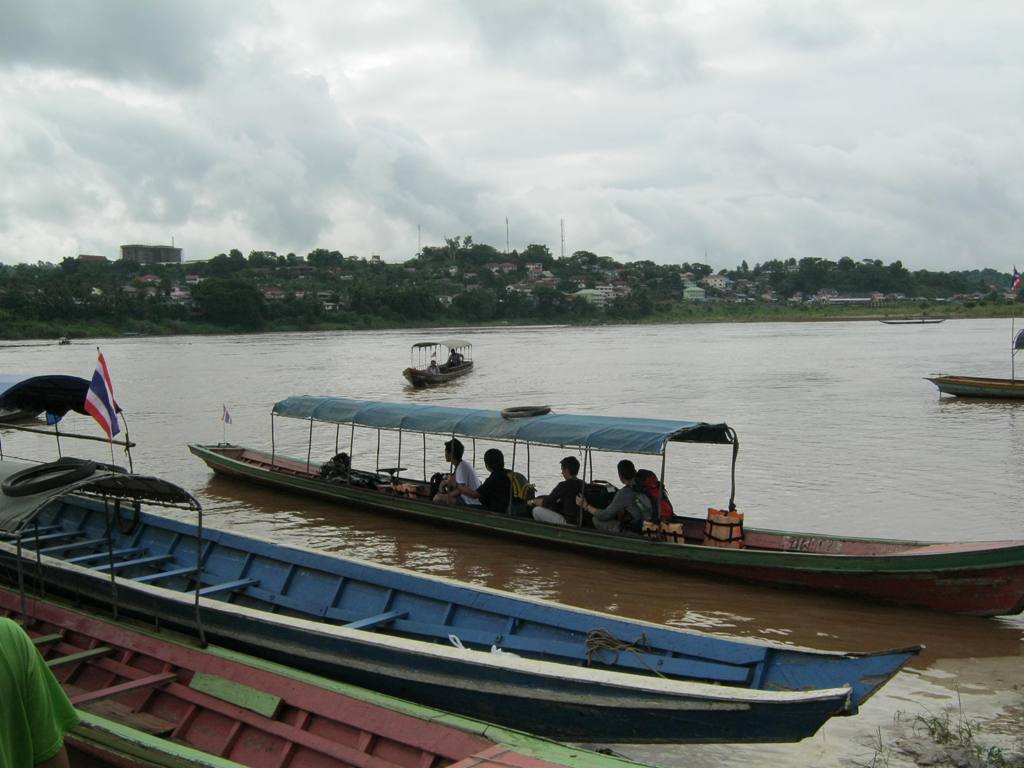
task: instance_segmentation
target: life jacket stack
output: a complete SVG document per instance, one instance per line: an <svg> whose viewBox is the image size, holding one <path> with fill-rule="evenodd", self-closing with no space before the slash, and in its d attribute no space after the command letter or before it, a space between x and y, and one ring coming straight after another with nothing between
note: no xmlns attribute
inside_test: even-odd
<svg viewBox="0 0 1024 768"><path fill-rule="evenodd" d="M734 510L730 511L708 508L707 520L704 529L704 546L710 546L732 548L744 548L743 529L743 513Z"/></svg>

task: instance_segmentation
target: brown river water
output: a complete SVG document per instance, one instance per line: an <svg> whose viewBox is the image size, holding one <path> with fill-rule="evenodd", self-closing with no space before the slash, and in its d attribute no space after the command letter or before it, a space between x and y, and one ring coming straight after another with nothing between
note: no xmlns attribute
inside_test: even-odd
<svg viewBox="0 0 1024 768"><path fill-rule="evenodd" d="M917 715L938 715L948 708L981 724L983 737L1018 751L1024 730L1024 619L963 617L647 569L358 511L218 479L186 449L187 442L228 442L270 448L272 403L293 394L309 394L494 408L545 403L557 411L728 422L740 436L736 502L752 526L870 536L955 541L1024 538L1024 403L944 399L924 376L937 372L1009 377L1011 325L1007 320L950 320L940 324L895 326L874 322L505 328L110 339L71 343L10 342L0 345L3 372L92 376L98 343L108 362L116 395L127 416L136 470L163 476L191 490L204 505L207 524L604 611L708 631L838 650L870 650L924 644L926 650L853 717L832 719L815 737L795 745L611 746L624 755L662 766L832 766L912 764L906 756L888 751ZM678 512L698 514L728 501L730 448L673 444L668 453L666 484ZM401 376L412 342L452 335L473 343L476 371L460 380L431 390L412 390ZM306 457L309 423L276 418L273 429L278 452ZM4 455L53 458L52 439L4 432ZM557 481L559 451L536 448L530 454L530 473L542 492ZM334 453L336 430L323 424L314 430L312 461L319 464ZM376 436L356 440L355 465L372 469L377 460ZM103 444L63 441L64 453L110 459ZM62 430L100 435L92 420L71 414ZM422 470L422 443L405 443L401 463ZM444 469L439 439L428 443L427 474ZM594 476L614 479L615 455L601 455ZM378 466L394 465L396 446L385 439ZM223 405L233 417L229 426L220 421ZM478 444L476 466L482 471L483 444ZM348 429L338 438L347 450Z"/></svg>

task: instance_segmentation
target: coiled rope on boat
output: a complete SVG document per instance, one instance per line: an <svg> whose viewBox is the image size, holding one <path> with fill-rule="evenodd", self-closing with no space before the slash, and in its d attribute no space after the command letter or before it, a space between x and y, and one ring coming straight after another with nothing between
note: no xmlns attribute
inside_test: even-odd
<svg viewBox="0 0 1024 768"><path fill-rule="evenodd" d="M602 651L608 651L615 654L615 663L617 662L619 654L625 652L634 654L651 672L660 677L666 677L651 665L643 655L652 653L644 633L636 642L631 643L619 639L606 629L600 628L588 631L586 640L587 665L591 664L595 655Z"/></svg>

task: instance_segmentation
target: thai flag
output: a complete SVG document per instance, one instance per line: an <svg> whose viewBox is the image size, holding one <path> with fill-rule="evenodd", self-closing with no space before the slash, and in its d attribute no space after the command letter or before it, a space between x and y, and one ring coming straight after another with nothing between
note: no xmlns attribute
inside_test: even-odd
<svg viewBox="0 0 1024 768"><path fill-rule="evenodd" d="M85 400L84 408L99 424L110 440L121 431L116 413L118 408L114 399L113 390L108 370L103 355L99 353L97 368L94 373Z"/></svg>
<svg viewBox="0 0 1024 768"><path fill-rule="evenodd" d="M226 404L222 404L222 422L225 424L231 424L232 420L231 416L226 406Z"/></svg>
<svg viewBox="0 0 1024 768"><path fill-rule="evenodd" d="M1022 278L1016 267L1014 266L1011 285L1010 291L1015 291L1019 289L1021 285Z"/></svg>

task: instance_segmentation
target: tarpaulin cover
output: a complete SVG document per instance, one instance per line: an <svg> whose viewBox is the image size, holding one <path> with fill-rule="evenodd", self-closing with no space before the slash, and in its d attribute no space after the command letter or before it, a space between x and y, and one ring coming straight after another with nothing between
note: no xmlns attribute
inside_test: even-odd
<svg viewBox="0 0 1024 768"><path fill-rule="evenodd" d="M90 476L59 487L28 495L12 497L0 492L0 531L15 532L27 525L49 502L66 495L76 493L126 500L187 507L198 510L199 504L190 493L179 486L159 478L129 473L113 473L100 469ZM16 472L34 465L6 460L0 462L0 483Z"/></svg>
<svg viewBox="0 0 1024 768"><path fill-rule="evenodd" d="M84 403L90 380L70 375L46 375L0 374L0 410L21 411L36 413L46 412L62 418L69 410L85 415Z"/></svg>
<svg viewBox="0 0 1024 768"><path fill-rule="evenodd" d="M549 413L544 415L515 418L503 418L501 411L386 402L306 395L290 397L275 404L272 412L278 416L365 427L464 436L474 438L516 441L552 446L577 446L595 449L641 454L661 454L667 442L688 442L732 444L736 434L726 424L659 419Z"/></svg>

